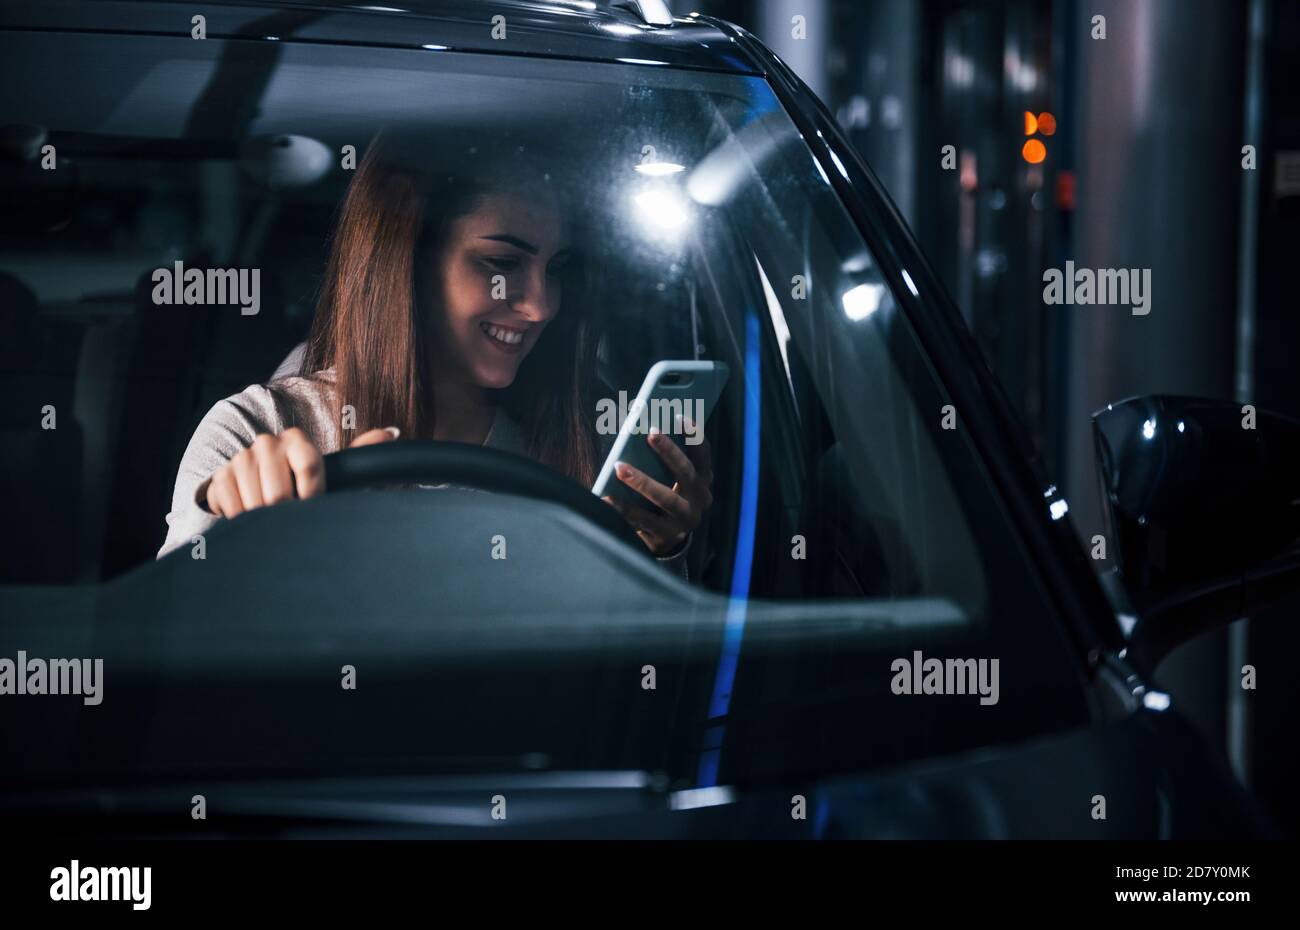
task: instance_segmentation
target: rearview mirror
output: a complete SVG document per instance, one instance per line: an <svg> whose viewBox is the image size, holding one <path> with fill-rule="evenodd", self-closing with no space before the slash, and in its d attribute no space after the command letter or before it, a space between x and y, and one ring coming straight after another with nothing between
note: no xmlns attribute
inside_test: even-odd
<svg viewBox="0 0 1300 930"><path fill-rule="evenodd" d="M1112 403L1092 416L1110 539L1122 582L1138 620L1130 635L1130 649L1153 665L1175 646L1206 629L1236 620L1275 597L1300 589L1300 552L1295 545L1300 534L1300 421L1232 402L1150 395Z"/></svg>

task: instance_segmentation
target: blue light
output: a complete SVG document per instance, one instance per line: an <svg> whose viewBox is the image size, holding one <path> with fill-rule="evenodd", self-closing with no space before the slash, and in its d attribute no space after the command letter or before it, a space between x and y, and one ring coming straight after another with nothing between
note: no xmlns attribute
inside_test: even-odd
<svg viewBox="0 0 1300 930"><path fill-rule="evenodd" d="M736 550L734 559L730 599L725 622L722 646L709 711L709 719L726 717L737 668L751 582L755 542L760 444L761 382L760 327L758 315L752 311L746 313L745 364L745 403L741 501ZM716 785L723 731L719 726L701 756L697 780L699 788Z"/></svg>

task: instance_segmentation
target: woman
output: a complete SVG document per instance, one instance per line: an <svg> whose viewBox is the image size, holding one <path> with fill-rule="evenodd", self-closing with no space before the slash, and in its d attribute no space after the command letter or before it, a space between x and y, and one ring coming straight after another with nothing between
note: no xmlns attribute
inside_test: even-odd
<svg viewBox="0 0 1300 930"><path fill-rule="evenodd" d="M325 491L322 455L341 449L410 438L473 443L524 454L590 487L599 468L602 445L595 431L597 331L583 300L561 300L572 251L563 211L548 179L517 168L470 177L430 171L416 148L380 136L371 144L344 201L300 375L253 386L220 402L204 417L182 458L160 557L223 519L294 498L310 498ZM654 555L678 565L690 536L712 499L707 443L687 455L662 434L649 437L676 480L671 489L628 465L619 465L616 476L655 506L651 510L604 498L622 513Z"/></svg>

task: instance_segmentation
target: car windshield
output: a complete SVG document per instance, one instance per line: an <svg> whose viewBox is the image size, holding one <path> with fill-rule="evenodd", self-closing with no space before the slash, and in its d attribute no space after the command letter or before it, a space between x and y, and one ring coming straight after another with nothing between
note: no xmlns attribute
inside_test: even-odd
<svg viewBox="0 0 1300 930"><path fill-rule="evenodd" d="M0 375L6 400L0 494L6 530L0 572L6 585L112 585L144 604L150 571L195 572L205 556L220 571L221 538L243 518L207 530L205 540L185 530L160 563L182 462L205 416L251 386L314 373L313 317L341 288L362 296L386 275L419 290L421 269L357 259L350 278L330 264L340 245L349 190L381 147L436 189L438 180L490 173L509 204L544 204L536 242L481 233L498 250L485 258L484 279L514 289L537 254L558 282L549 353L518 363L525 384L488 386L509 404L584 404L576 413L595 433L581 440L533 432L532 406L512 417L525 436L516 450L587 489L654 365L664 390L687 385L678 406L649 407L643 425L674 432L696 467L707 448L709 503L687 525L686 547L651 546L641 587L661 583L682 608L655 607L659 634L682 649L628 667L658 667L661 689L673 654L699 664L703 684L676 692L677 701L634 748L606 716L575 736L447 736L423 771L471 756L477 769L529 749L576 767L689 770L689 782L718 778L714 737L699 735L748 686L752 708L782 708L762 724L737 718L727 736L755 747L743 772L761 773L925 755L934 730L886 728L854 749L827 750L829 716L798 739L795 753L777 736L820 709L889 698L890 657L947 643L950 655L1001 656L1004 689L1048 698L1021 701L984 735L953 736L952 746L1008 738L1083 717L1059 622L964 430L958 405L933 373L896 298L829 180L763 77L659 67L637 62L579 65L569 61L321 44L33 33L3 61L5 214L0 235ZM512 496L445 489L355 495L362 505L336 510L327 536L341 545L402 494L446 495L445 513L401 535L401 545L430 548L481 512L505 522L440 575L443 593L422 607L423 622L517 623L522 616L595 623L582 609L583 587L603 584L588 561L561 566L564 590L465 581L495 561L527 560L531 548L568 552L543 520L526 533L509 522L529 502ZM405 209L425 195L390 191L358 249L398 236ZM241 628L272 627L292 611L250 590ZM872 636L872 673L828 665L847 639ZM332 581L285 556L277 570L303 589ZM575 395L568 373L590 338L591 391ZM601 596L601 624L620 610L635 612L642 602ZM384 598L357 612L354 625L383 624ZM357 323L351 337L383 341L387 323ZM765 622L782 631L770 656L759 643ZM166 609L180 614L187 595L172 581ZM702 758L663 748L685 734ZM614 550L626 544L601 530L590 545ZM300 422L293 399L277 413L283 426ZM944 732L967 731L968 716L954 712ZM160 663L176 643L151 639ZM512 332L492 332L508 354ZM457 678L462 695L486 690Z"/></svg>

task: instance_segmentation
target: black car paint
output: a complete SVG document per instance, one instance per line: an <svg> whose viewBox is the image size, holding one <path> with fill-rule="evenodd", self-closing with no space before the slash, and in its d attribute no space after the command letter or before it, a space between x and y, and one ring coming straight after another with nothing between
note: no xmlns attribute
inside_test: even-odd
<svg viewBox="0 0 1300 930"><path fill-rule="evenodd" d="M1300 421L1233 402L1152 394L1113 403L1093 415L1094 432L1119 577L1138 621L1133 638L1150 665L1183 640L1253 611L1295 588L1300 559L1292 543L1300 536L1300 480L1293 464L1300 459Z"/></svg>
<svg viewBox="0 0 1300 930"><path fill-rule="evenodd" d="M377 10L358 3L301 2L267 3L222 0L199 7L174 0L147 0L143 2L86 2L82 0L21 0L0 5L0 29L93 32L190 37L194 14L204 15L207 38L264 42L281 41L409 48L603 62L632 59L680 68L737 73L757 73L731 36L712 24L684 20L667 29L648 28L631 12L617 8L594 11L534 2L482 2L478 0L418 0L402 3L403 10ZM493 15L505 15L506 41L493 38ZM606 30L608 26L623 27L616 33Z"/></svg>

